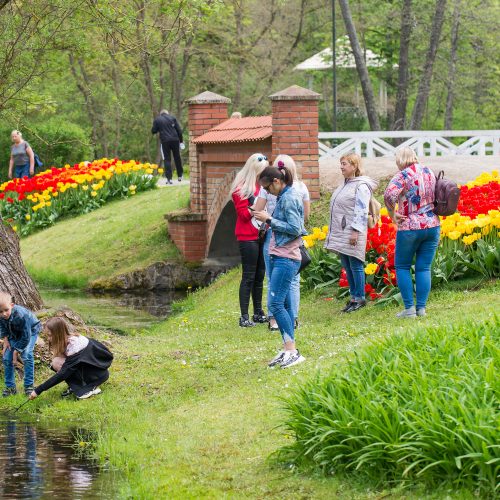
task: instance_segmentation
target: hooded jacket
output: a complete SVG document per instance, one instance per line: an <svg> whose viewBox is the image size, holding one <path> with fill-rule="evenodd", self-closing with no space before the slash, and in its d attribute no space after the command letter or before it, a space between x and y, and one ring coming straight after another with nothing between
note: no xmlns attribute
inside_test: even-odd
<svg viewBox="0 0 500 500"><path fill-rule="evenodd" d="M106 381L109 377L109 373L108 369L112 363L113 355L103 344L98 341L93 339L89 339L89 343L86 348L72 355L67 357L60 371L38 386L34 390L38 395L65 380L73 393L78 397L92 390Z"/></svg>
<svg viewBox="0 0 500 500"><path fill-rule="evenodd" d="M343 184L338 187L333 194L330 203L330 219L329 230L324 247L332 251L355 257L364 262L365 260L367 234L368 206L371 194L378 184L376 181L366 176L360 176L344 180ZM353 230L358 231L358 237L357 244L354 246L349 243L350 236Z"/></svg>

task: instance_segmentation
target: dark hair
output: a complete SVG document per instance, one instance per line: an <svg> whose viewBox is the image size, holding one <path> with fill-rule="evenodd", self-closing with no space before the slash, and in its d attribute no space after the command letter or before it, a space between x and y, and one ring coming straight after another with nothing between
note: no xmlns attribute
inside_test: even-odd
<svg viewBox="0 0 500 500"><path fill-rule="evenodd" d="M282 180L287 186L291 186L293 183L293 178L292 173L283 165L282 167L281 164L278 168L273 166L269 166L264 169L258 177L259 183L265 182L272 183L274 179Z"/></svg>

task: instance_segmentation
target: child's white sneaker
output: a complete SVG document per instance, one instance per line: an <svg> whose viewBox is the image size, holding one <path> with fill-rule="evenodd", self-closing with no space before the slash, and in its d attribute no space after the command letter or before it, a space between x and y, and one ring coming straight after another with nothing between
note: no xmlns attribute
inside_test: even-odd
<svg viewBox="0 0 500 500"><path fill-rule="evenodd" d="M283 359L280 364L281 368L288 368L301 363L305 361L305 357L304 357L300 354L298 350L294 351L285 351Z"/></svg>

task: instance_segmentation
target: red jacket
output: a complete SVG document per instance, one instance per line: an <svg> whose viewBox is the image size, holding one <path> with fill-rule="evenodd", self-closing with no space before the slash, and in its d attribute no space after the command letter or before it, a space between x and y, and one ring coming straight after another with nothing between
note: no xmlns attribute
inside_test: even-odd
<svg viewBox="0 0 500 500"><path fill-rule="evenodd" d="M256 227L254 227L251 221L252 216L247 207L251 206L248 199L242 199L239 194L239 191L235 191L232 195L233 202L236 210L237 216L235 230L235 234L238 241L250 241L258 239L258 231ZM259 190L259 186L257 185L253 196L257 197Z"/></svg>

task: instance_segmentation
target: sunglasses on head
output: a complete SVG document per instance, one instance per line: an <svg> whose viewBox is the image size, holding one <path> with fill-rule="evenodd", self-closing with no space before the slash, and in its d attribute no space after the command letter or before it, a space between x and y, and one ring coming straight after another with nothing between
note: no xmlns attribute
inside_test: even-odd
<svg viewBox="0 0 500 500"><path fill-rule="evenodd" d="M261 155L263 156L258 156L257 158L257 162L258 161L260 162L265 160L266 162L267 160L267 156Z"/></svg>

